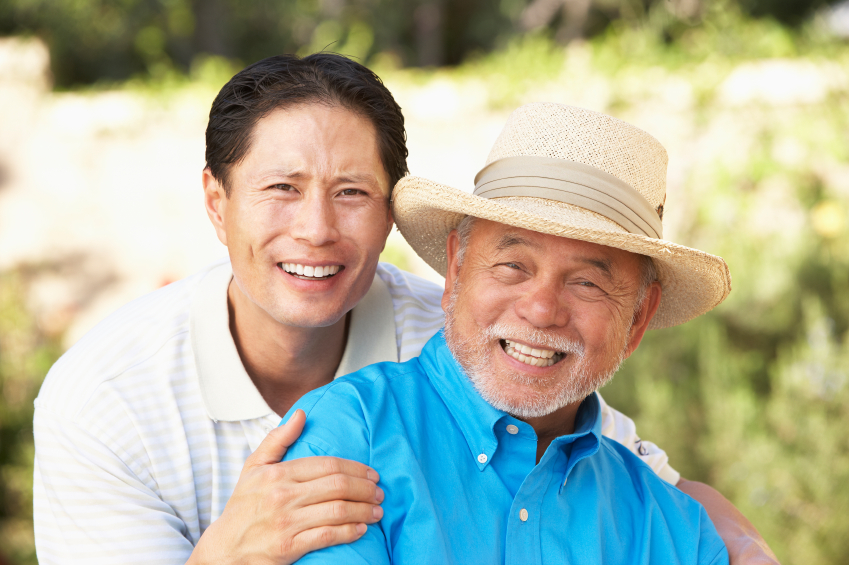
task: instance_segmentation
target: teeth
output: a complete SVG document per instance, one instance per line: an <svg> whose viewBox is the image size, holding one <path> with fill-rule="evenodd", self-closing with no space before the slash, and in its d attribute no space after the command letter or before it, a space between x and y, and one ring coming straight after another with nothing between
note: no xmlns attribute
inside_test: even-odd
<svg viewBox="0 0 849 565"><path fill-rule="evenodd" d="M325 278L337 274L341 268L341 265L317 266L317 267L291 263L281 263L280 265L286 272L300 276L303 278Z"/></svg>
<svg viewBox="0 0 849 565"><path fill-rule="evenodd" d="M505 340L506 345L504 349L507 354L523 363L533 366L546 367L554 364L562 358L562 354L549 350L532 348L526 345L517 343L509 340Z"/></svg>

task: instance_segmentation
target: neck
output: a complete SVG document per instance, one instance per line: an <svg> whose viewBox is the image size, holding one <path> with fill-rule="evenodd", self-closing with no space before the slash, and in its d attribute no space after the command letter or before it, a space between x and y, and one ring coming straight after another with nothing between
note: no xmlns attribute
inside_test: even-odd
<svg viewBox="0 0 849 565"><path fill-rule="evenodd" d="M536 462L539 462L550 444L556 438L565 435L573 434L574 430L577 411L584 399L567 405L551 413L544 416L533 418L522 418L522 420L532 426L537 436L537 449Z"/></svg>
<svg viewBox="0 0 849 565"><path fill-rule="evenodd" d="M331 326L314 328L285 325L274 319L242 293L237 284L232 280L228 289L228 304L231 333L245 369L266 402L279 416L285 414L298 399L308 392L332 381L345 349L347 338L347 322L349 315L344 316Z"/></svg>

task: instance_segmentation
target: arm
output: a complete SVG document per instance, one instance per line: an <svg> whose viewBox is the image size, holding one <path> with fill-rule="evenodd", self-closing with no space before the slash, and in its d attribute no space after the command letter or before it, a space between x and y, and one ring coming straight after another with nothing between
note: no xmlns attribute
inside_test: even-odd
<svg viewBox="0 0 849 565"><path fill-rule="evenodd" d="M602 416L602 434L627 448L649 466L661 478L671 485L676 485L680 478L680 474L668 464L668 456L664 451L651 442L642 440L637 434L635 422L627 416L606 404L601 395L597 392Z"/></svg>
<svg viewBox="0 0 849 565"><path fill-rule="evenodd" d="M306 419L303 410L295 412L286 424L273 430L247 460L235 489L219 519L212 523L200 539L187 564L198 565L204 563L250 563L290 564L312 551L339 544L348 544L362 537L368 525L382 518L383 491L375 485L379 478L376 472L363 464L333 457L319 457L288 462L280 461L301 433Z"/></svg>
<svg viewBox="0 0 849 565"><path fill-rule="evenodd" d="M661 477L698 501L705 507L720 536L726 544L731 560L731 565L777 565L778 561L766 543L751 523L726 499L716 490L704 484L681 479L680 474L669 465L667 454L653 443L641 440L636 431L636 425L630 418L606 404L599 394L600 405L602 413L602 433L626 447L652 468Z"/></svg>
<svg viewBox="0 0 849 565"><path fill-rule="evenodd" d="M140 469L133 470L95 433L37 406L34 419L35 455L34 484L34 528L38 560L42 565L79 563L94 564L161 562L164 555L174 556L174 562L184 562L191 552L191 542L183 535L184 523L169 505L165 504L139 475ZM143 540L157 540L154 544Z"/></svg>
<svg viewBox="0 0 849 565"><path fill-rule="evenodd" d="M702 504L720 536L725 543L730 557L731 565L778 565L777 558L754 527L726 498L713 488L702 483L680 479L676 486L681 490Z"/></svg>
<svg viewBox="0 0 849 565"><path fill-rule="evenodd" d="M182 563L228 562L292 563L308 551L358 539L365 532L365 524L376 521L374 510L382 493L376 486L377 474L363 464L322 457L309 462L279 463L279 459L303 429L303 413L270 434L247 461L234 492L221 517L207 528L195 548L186 535L186 526L172 507L162 501L152 487L156 481L143 479L145 469L133 469L92 430L86 430L37 408L34 422L36 445L34 488L34 522L39 562L45 565L52 563Z"/></svg>

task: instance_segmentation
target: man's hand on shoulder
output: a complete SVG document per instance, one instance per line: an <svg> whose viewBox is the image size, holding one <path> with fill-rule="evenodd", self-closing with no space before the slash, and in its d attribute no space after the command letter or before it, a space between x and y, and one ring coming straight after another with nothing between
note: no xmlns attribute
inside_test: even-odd
<svg viewBox="0 0 849 565"><path fill-rule="evenodd" d="M775 555L750 521L721 494L710 486L699 482L691 481L682 478L676 485L678 489L700 502L707 512L718 533L725 543L730 559L730 565L779 565Z"/></svg>
<svg viewBox="0 0 849 565"><path fill-rule="evenodd" d="M220 518L213 522L201 537L188 564L247 562L261 564L290 564L307 553L322 548L356 541L366 532L366 525L379 521L383 514L380 504L383 500L383 492L376 484L379 478L376 471L360 463L333 457L313 457L281 462L283 456L302 431L306 415L299 409L285 425L272 430L246 462L238 482Z"/></svg>

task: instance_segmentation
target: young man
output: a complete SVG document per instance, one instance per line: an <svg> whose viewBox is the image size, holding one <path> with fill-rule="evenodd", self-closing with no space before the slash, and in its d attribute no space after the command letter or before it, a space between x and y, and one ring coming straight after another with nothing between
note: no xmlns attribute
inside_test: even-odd
<svg viewBox="0 0 849 565"><path fill-rule="evenodd" d="M373 470L359 463L330 458L279 464L287 446L299 435L302 419L275 431L281 417L302 394L373 362L410 360L442 325L439 288L377 261L393 222L388 204L392 186L407 172L403 115L387 89L370 70L341 56L320 53L303 59L292 56L272 57L245 68L223 87L211 107L203 182L206 208L220 240L227 246L230 259L133 302L112 315L66 353L49 374L35 403L35 541L40 563L226 563L230 562L291 563L310 550L359 538L366 526L380 519L383 496ZM640 446L631 420L603 406L606 432L634 450ZM673 484L678 478L662 451L643 441L641 456ZM717 501L733 533L746 532L747 522L718 494L706 487L706 496Z"/></svg>

